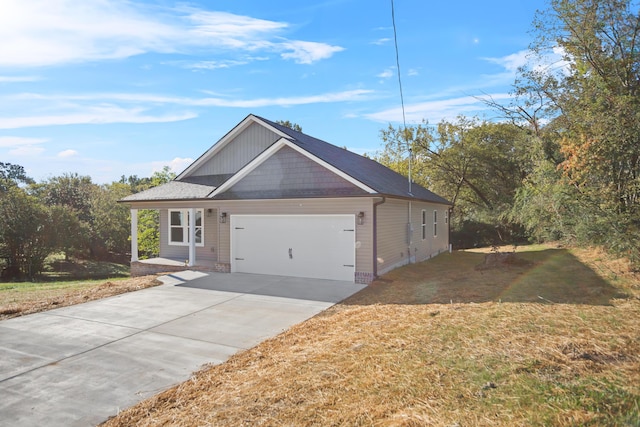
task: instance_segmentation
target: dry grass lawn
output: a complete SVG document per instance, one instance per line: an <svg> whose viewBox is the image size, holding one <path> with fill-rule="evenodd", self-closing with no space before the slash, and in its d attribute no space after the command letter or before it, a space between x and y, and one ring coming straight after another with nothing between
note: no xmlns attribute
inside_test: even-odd
<svg viewBox="0 0 640 427"><path fill-rule="evenodd" d="M408 266L394 271L350 299L268 341L232 357L228 362L201 370L189 380L127 410L106 422L103 426L373 426L567 426L640 425L640 278L626 270L623 262L608 260L600 252L539 247L522 248L517 256L529 262L492 269L477 269L485 254L478 252L458 252L442 255L426 263Z"/></svg>
<svg viewBox="0 0 640 427"><path fill-rule="evenodd" d="M38 283L24 282L0 283L0 320L90 301L162 284L155 275L124 279L99 280L60 282L48 282Z"/></svg>

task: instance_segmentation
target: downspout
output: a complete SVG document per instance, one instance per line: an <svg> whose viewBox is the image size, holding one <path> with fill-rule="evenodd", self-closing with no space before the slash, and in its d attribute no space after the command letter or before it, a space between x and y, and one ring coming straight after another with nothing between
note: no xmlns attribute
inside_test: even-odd
<svg viewBox="0 0 640 427"><path fill-rule="evenodd" d="M381 200L373 204L373 272L374 278L378 278L378 259L377 254L378 256L377 237L377 207L385 202L386 198L383 196Z"/></svg>
<svg viewBox="0 0 640 427"><path fill-rule="evenodd" d="M452 252L451 233L451 224L453 211L453 207L449 205L448 210L448 249L450 254Z"/></svg>
<svg viewBox="0 0 640 427"><path fill-rule="evenodd" d="M413 231L412 220L412 202L413 201L409 200L408 207L408 213L407 236L407 242L408 260L408 264L411 264L411 257L412 235Z"/></svg>

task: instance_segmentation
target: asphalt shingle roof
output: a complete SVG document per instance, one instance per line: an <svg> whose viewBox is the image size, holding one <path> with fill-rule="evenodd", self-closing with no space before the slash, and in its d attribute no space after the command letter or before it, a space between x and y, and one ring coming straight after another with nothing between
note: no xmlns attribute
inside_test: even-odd
<svg viewBox="0 0 640 427"><path fill-rule="evenodd" d="M412 183L410 194L409 192L408 179L402 175L375 161L305 134L268 120L261 117L255 116L289 136L294 144L335 167L381 194L386 195L407 198L413 198L436 203L447 204L452 204L445 199L419 185Z"/></svg>
<svg viewBox="0 0 640 427"><path fill-rule="evenodd" d="M271 121L258 116L252 116L284 133L292 143L374 190L380 195L412 199L450 205L452 203L419 185L412 183L410 194L407 178L381 164L370 159ZM179 200L206 199L218 187L234 175L225 173L224 175L190 176L161 185L142 192L131 195L121 200L125 202L163 200ZM264 198L266 194L234 194L229 192L219 195L223 198L236 199L240 197L257 197ZM319 197L317 191L313 194L295 194L296 197ZM280 197L285 198L295 196L281 194Z"/></svg>

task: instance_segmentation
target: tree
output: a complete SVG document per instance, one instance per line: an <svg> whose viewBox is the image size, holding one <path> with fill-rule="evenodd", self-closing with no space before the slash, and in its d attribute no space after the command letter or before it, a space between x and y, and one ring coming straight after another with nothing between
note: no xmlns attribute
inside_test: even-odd
<svg viewBox="0 0 640 427"><path fill-rule="evenodd" d="M95 188L91 201L91 215L93 219L93 228L94 232L95 246L99 245L107 252L118 254L126 254L130 248L129 238L130 232L130 209L125 205L119 204L118 201L131 194L131 188L128 184L124 184L120 182L113 182L115 183L102 185Z"/></svg>
<svg viewBox="0 0 640 427"><path fill-rule="evenodd" d="M7 189L0 198L0 257L6 262L2 277L20 279L25 278L32 279L43 270L46 257L54 251L56 229L50 211L35 198L21 188L15 186Z"/></svg>
<svg viewBox="0 0 640 427"><path fill-rule="evenodd" d="M9 186L14 186L20 183L28 184L32 184L33 180L27 176L23 166L13 164L9 163L0 162L0 192L6 191Z"/></svg>
<svg viewBox="0 0 640 427"><path fill-rule="evenodd" d="M408 171L408 151L410 147L413 155L412 180L446 197L453 203L455 215L452 219L453 239L458 246L471 246L521 238L520 231L507 214L511 209L516 191L521 185L530 168L525 152L529 134L519 127L506 123L489 123L463 117L454 122L443 121L434 128L424 124L404 129L390 127L380 133L386 144L384 152L378 155L377 160L395 170L406 175Z"/></svg>
<svg viewBox="0 0 640 427"><path fill-rule="evenodd" d="M543 99L558 137L557 141L562 157L560 164L564 185L570 185L580 207L564 225L572 224L572 230L564 231L585 242L600 244L619 253L629 256L636 265L640 264L640 147L640 26L638 5L629 0L551 0L549 9L539 14L535 22L536 39L531 48L537 56L531 65L522 69L518 84L518 92L533 98ZM561 53L563 67L541 67L542 59L551 52Z"/></svg>
<svg viewBox="0 0 640 427"><path fill-rule="evenodd" d="M293 123L288 120L285 121L281 120L277 120L276 123L291 129L298 132L302 132L302 130L301 126L296 123Z"/></svg>
<svg viewBox="0 0 640 427"><path fill-rule="evenodd" d="M160 225L159 210L142 209L138 211L138 247L140 260L159 256L160 240L160 234L159 229ZM176 174L172 172L169 166L164 166L162 170L154 172L149 180L151 188L168 182L176 178Z"/></svg>

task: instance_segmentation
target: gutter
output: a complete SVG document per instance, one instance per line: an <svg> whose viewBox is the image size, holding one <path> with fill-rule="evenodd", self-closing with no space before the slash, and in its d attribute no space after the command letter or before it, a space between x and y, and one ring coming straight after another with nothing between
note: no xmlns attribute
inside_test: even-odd
<svg viewBox="0 0 640 427"><path fill-rule="evenodd" d="M383 195L381 200L373 204L373 270L374 278L378 278L378 266L377 253L378 255L377 246L377 207L382 204L386 202L386 197Z"/></svg>

